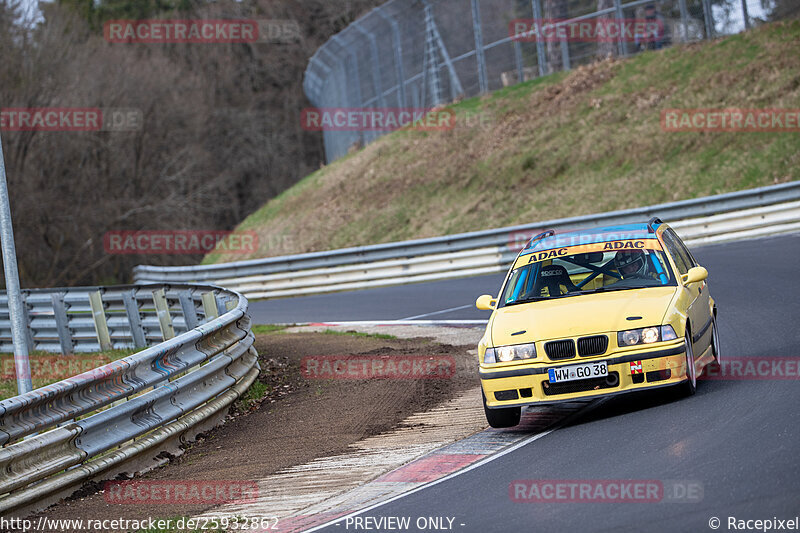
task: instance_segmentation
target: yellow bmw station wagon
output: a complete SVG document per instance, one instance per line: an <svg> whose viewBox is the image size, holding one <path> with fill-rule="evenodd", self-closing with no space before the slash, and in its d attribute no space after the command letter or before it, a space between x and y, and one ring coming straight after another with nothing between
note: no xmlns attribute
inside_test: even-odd
<svg viewBox="0 0 800 533"><path fill-rule="evenodd" d="M519 424L522 406L586 399L667 386L683 387L687 395L695 392L697 377L709 363L720 360L715 304L707 285L708 272L696 260L672 228L655 217L651 222L556 234L551 230L532 238L518 255L506 277L498 298L483 294L476 302L478 309L493 311L478 349L485 413L491 427L510 427Z"/></svg>

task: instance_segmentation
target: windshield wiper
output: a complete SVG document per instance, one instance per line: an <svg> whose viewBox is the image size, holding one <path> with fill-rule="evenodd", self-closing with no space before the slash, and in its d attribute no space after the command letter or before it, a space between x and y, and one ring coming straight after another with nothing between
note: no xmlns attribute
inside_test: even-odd
<svg viewBox="0 0 800 533"><path fill-rule="evenodd" d="M635 286L615 287L601 287L594 289L586 291L581 291L581 294L588 294L606 292L620 291L625 290L646 288L653 287L657 285L633 285Z"/></svg>
<svg viewBox="0 0 800 533"><path fill-rule="evenodd" d="M562 298L579 294L579 293L572 292L563 295L547 297L532 297L511 302L506 303L505 306L542 301L555 299Z"/></svg>

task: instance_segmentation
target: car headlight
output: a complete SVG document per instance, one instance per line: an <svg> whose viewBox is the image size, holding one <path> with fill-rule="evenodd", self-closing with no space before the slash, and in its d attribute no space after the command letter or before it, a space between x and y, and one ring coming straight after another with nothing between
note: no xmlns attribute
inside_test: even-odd
<svg viewBox="0 0 800 533"><path fill-rule="evenodd" d="M490 364L500 362L508 362L514 360L522 360L536 358L536 351L534 342L527 344L523 344L497 347L493 348L487 348L484 357L484 364Z"/></svg>
<svg viewBox="0 0 800 533"><path fill-rule="evenodd" d="M677 337L673 328L669 325L659 326L635 329L618 332L618 346L623 347L641 344L649 344L661 341L667 341L676 339Z"/></svg>

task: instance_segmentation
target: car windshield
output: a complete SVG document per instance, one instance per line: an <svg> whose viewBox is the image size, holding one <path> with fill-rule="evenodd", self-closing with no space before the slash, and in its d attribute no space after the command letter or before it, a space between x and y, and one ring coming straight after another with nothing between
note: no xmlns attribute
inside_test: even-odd
<svg viewBox="0 0 800 533"><path fill-rule="evenodd" d="M672 271L663 251L654 249L626 249L611 251L593 251L553 257L554 253L531 254L530 262L513 270L503 290L500 306L604 292L671 285L676 285ZM538 261L543 255L546 259Z"/></svg>

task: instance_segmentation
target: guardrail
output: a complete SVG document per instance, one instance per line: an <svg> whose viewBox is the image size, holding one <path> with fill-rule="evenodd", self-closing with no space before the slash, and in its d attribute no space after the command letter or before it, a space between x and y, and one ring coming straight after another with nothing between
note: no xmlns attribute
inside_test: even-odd
<svg viewBox="0 0 800 533"><path fill-rule="evenodd" d="M249 388L259 371L246 298L238 293L212 286L167 285L25 291L35 312L31 323L36 329L38 319L46 323L34 333L39 349L60 348L59 343L46 342L44 333L61 324L80 329L77 346L83 349L108 343L116 347L136 347L155 339L154 327L159 328L163 342L127 357L64 380L0 402L0 498L0 514L20 514L46 506L72 493L86 482L110 479L122 472L134 473L158 466L153 457L165 449L175 452L180 444L221 421L231 403ZM97 328L95 341L89 342L86 322ZM124 312L131 321L124 326L118 315ZM71 311L64 322L62 307L66 303ZM148 297L152 299L152 309L141 308Z"/></svg>
<svg viewBox="0 0 800 533"><path fill-rule="evenodd" d="M772 186L690 200L606 213L553 220L532 224L425 239L343 249L323 252L210 265L178 267L137 266L133 271L136 283L171 282L209 282L234 289L252 298L267 298L338 291L469 276L505 271L527 239L545 229L588 228L638 222L657 216L670 223L691 246L800 230L800 181Z"/></svg>

